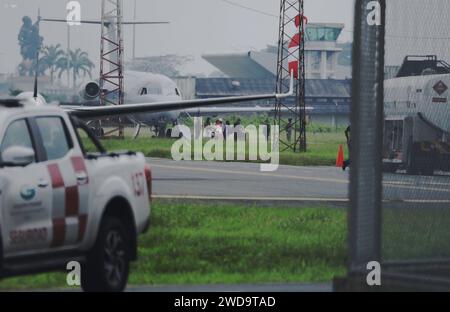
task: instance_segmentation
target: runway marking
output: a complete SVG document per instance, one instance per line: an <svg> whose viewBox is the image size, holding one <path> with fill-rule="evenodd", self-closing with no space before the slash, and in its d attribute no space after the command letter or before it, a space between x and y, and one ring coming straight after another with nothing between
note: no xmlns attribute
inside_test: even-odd
<svg viewBox="0 0 450 312"><path fill-rule="evenodd" d="M450 188L446 189L438 188L426 187L422 186L406 185L402 185L397 183L389 182L383 182L384 185L388 185L392 187L407 189L418 190L431 191L440 192L444 192L448 193L450 192Z"/></svg>
<svg viewBox="0 0 450 312"><path fill-rule="evenodd" d="M282 201L284 202L289 201L312 202L337 202L348 203L350 199L342 198L325 198L303 197L256 197L234 196L206 196L198 195L200 196L192 195L153 195L152 198L155 199L180 199L203 200L237 200L260 201ZM422 200L418 199L404 200L393 200L385 199L382 203L407 203L440 204L445 204L450 203L450 200Z"/></svg>
<svg viewBox="0 0 450 312"><path fill-rule="evenodd" d="M408 181L383 181L386 183L402 185L410 185L414 186L414 181L410 181L412 180ZM449 183L433 182L424 181L424 183L428 185L445 186L450 188L450 180Z"/></svg>
<svg viewBox="0 0 450 312"><path fill-rule="evenodd" d="M215 169L207 168L203 168L184 166L173 166L157 164L151 164L152 167L156 167L174 170L197 171L217 173L230 174L244 175L261 176L265 176L279 178L284 178L301 180L305 181L328 182L344 184L350 183L346 180L329 178L307 177L277 174L273 174L260 172L250 172L242 171L240 172L232 170ZM401 185L406 182L385 181L383 184L388 185L399 188L403 188L417 190L421 190L443 192L450 192L450 189L444 189L424 187L417 186L413 186Z"/></svg>
<svg viewBox="0 0 450 312"><path fill-rule="evenodd" d="M343 198L326 198L292 197L259 197L227 196L205 196L199 195L201 196L191 195L153 195L152 198L157 199L191 199L214 200L240 200L263 201L304 201L327 202L347 202L350 200Z"/></svg>
<svg viewBox="0 0 450 312"><path fill-rule="evenodd" d="M400 202L411 203L424 203L441 204L446 204L450 203L450 200L403 200ZM388 201L391 202L396 202L394 201Z"/></svg>
<svg viewBox="0 0 450 312"><path fill-rule="evenodd" d="M245 175L260 176L264 176L280 178L285 178L302 180L309 181L328 182L348 184L348 181L339 179L328 178L308 177L296 176L288 175L274 174L259 172L248 172L242 171L240 172L232 170L214 169L206 168L202 168L183 166L174 166L155 164L151 164L152 167L156 167L168 169L175 170L179 169L187 171L198 171L218 173L231 174Z"/></svg>

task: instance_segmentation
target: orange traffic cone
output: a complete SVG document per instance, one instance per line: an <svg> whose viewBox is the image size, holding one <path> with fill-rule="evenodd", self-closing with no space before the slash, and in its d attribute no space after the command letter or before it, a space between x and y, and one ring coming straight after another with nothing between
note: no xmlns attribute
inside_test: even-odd
<svg viewBox="0 0 450 312"><path fill-rule="evenodd" d="M336 161L336 167L343 167L344 163L344 155L342 143L339 147L339 149Z"/></svg>

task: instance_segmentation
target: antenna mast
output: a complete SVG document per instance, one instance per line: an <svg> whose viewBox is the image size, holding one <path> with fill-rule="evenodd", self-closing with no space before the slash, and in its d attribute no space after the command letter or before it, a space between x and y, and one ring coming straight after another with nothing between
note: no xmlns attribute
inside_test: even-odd
<svg viewBox="0 0 450 312"><path fill-rule="evenodd" d="M99 82L100 90L100 105L122 105L124 101L123 66L122 10L122 0L102 0L101 34L100 53L100 78ZM118 130L119 139L124 137L124 129L121 118L114 118L112 121L118 126L117 129L111 131L106 134L110 134ZM101 129L101 120L97 126ZM98 134L106 135L100 130Z"/></svg>
<svg viewBox="0 0 450 312"><path fill-rule="evenodd" d="M124 103L123 74L123 54L122 21L122 0L102 0L101 38L100 73L100 101L101 105L120 105Z"/></svg>
<svg viewBox="0 0 450 312"><path fill-rule="evenodd" d="M280 0L280 10L279 33L277 73L277 93L282 93L288 91L291 73L294 74L295 81L293 98L285 99L277 99L275 106L275 125L278 125L280 130L280 151L291 149L290 150L302 152L306 152L306 119L305 96L305 40L304 36L307 19L304 15L304 0ZM284 114L287 109L288 114Z"/></svg>

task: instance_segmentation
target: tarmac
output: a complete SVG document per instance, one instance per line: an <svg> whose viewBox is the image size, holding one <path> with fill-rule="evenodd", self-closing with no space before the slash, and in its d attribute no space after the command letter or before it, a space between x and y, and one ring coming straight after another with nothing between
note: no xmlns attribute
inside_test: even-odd
<svg viewBox="0 0 450 312"><path fill-rule="evenodd" d="M261 172L260 164L237 162L178 161L152 158L147 160L151 166L153 175L153 193L155 199L169 199L209 201L252 202L264 205L282 204L297 205L311 204L316 205L348 206L349 170L344 172L341 168L331 167L305 167L280 165L276 172ZM416 204L448 205L450 201L450 176L446 175L430 176L414 176L399 173L395 174L384 174L383 182L384 190L384 201L391 204L405 203Z"/></svg>

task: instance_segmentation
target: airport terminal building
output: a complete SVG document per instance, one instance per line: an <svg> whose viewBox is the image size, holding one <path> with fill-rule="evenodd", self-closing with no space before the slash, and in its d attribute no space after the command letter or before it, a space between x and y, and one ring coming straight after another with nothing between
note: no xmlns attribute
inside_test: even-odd
<svg viewBox="0 0 450 312"><path fill-rule="evenodd" d="M339 36L344 28L345 24L317 23L309 23L306 29L305 44L305 53L306 79L332 79L343 80L351 78L351 59L346 61L339 57L343 51L343 45L337 42ZM230 78L265 78L276 76L277 52L277 46L268 46L265 50L259 51L250 51L246 53L232 54L224 54L204 55L203 58Z"/></svg>

